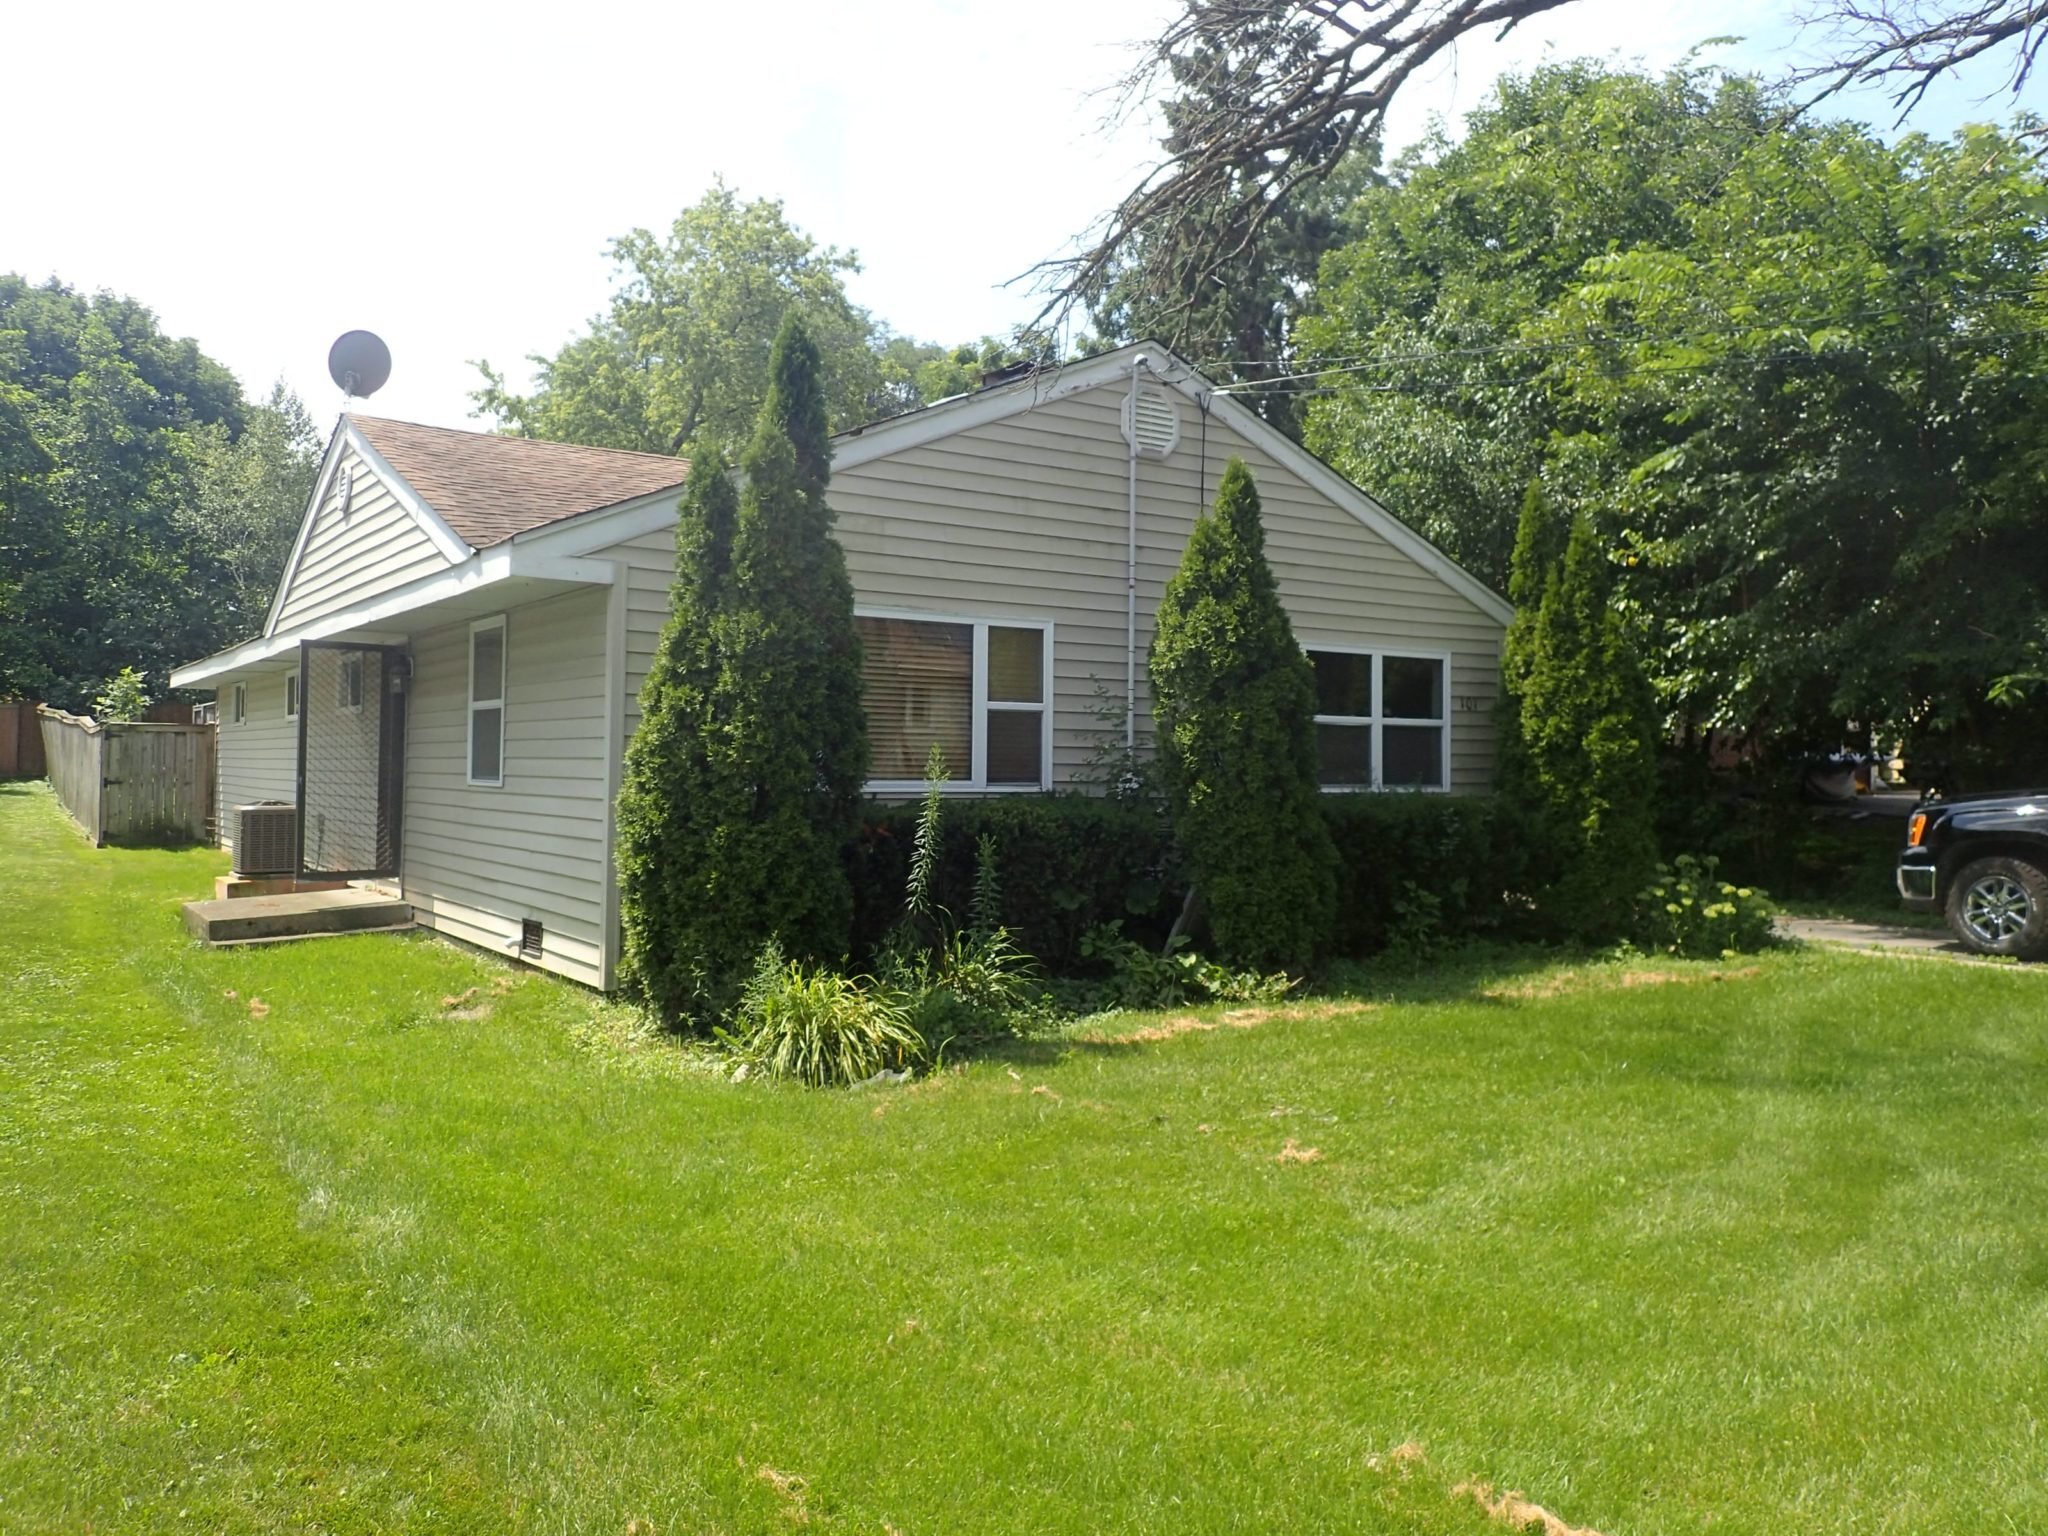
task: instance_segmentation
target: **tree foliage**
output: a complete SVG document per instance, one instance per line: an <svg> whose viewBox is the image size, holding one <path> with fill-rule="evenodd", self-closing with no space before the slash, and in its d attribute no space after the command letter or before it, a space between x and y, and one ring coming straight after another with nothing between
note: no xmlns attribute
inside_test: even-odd
<svg viewBox="0 0 2048 1536"><path fill-rule="evenodd" d="M1115 87L1121 115L1159 100L1170 127L1163 158L1067 256L1050 259L1035 269L1052 291L1035 324L1050 326L1076 306L1095 303L1121 271L1140 273L1163 319L1159 339L1179 345L1191 334L1217 284L1228 282L1271 223L1378 138L1394 100L1416 74L1474 33L1502 37L1524 21L1571 0L1182 0ZM1890 87L1903 122L1934 81L1979 57L2007 57L2015 102L2048 30L2048 5L2039 0L1827 0L1808 16L1808 28L1834 56L1789 76L1812 102L1852 85Z"/></svg>
<svg viewBox="0 0 2048 1536"><path fill-rule="evenodd" d="M101 681L133 665L160 690L170 667L244 638L260 627L269 588L282 566L316 473L318 448L299 402L280 389L262 406L247 403L234 377L191 342L163 336L152 313L132 300L0 275L0 696L19 694L83 710Z"/></svg>
<svg viewBox="0 0 2048 1536"><path fill-rule="evenodd" d="M897 414L968 386L966 356L979 357L988 345L951 349L895 335L847 296L843 280L860 269L856 254L820 243L788 221L781 201L744 198L721 182L679 215L664 235L638 228L613 242L609 252L622 278L606 312L550 357L535 354L536 387L522 396L489 363L478 363L485 384L471 395L481 411L523 436L669 455L699 435L725 442L744 442L769 391L771 346L786 317L797 313L816 348L827 417L835 430Z"/></svg>
<svg viewBox="0 0 2048 1536"><path fill-rule="evenodd" d="M1336 369L1309 385L1306 442L1477 574L1504 589L1521 495L1549 461L1557 416L1545 383L1552 356L1523 333L1528 318L1545 312L1575 285L1586 262L1613 250L1684 242L1687 209L1708 198L1748 147L1770 131L1777 110L1752 82L1688 69L1652 78L1576 61L1501 80L1456 139L1440 128L1397 161L1384 184L1366 189L1347 215L1354 239L1325 261L1308 316L1296 328L1302 368L1327 360Z"/></svg>
<svg viewBox="0 0 2048 1536"><path fill-rule="evenodd" d="M851 587L825 498L831 458L819 354L798 315L786 315L772 350L766 399L741 464L745 488L735 497L713 454L699 451L678 527L678 559L671 614L642 695L642 720L629 751L620 804L622 903L630 979L670 1017L708 1024L731 1003L763 943L772 938L796 958L834 961L846 951L853 913L846 858L856 833L868 761Z"/></svg>
<svg viewBox="0 0 2048 1536"><path fill-rule="evenodd" d="M1176 834L1206 909L1217 952L1233 964L1299 968L1309 964L1331 931L1336 859L1321 812L1314 730L1315 693L1310 664L1294 636L1265 553L1259 500L1251 472L1234 458L1221 479L1214 509L1197 520L1181 562L1161 601L1149 664L1161 764Z"/></svg>
<svg viewBox="0 0 2048 1536"><path fill-rule="evenodd" d="M1308 413L1307 440L1467 564L1500 583L1520 495L1534 475L1567 511L1584 511L1617 557L1616 601L1636 619L1665 711L1682 727L1737 726L1787 750L1839 747L1853 726L1937 743L1973 740L1995 725L1985 699L2048 621L2047 463L2033 445L2048 383L2048 319L2036 294L2048 252L2048 181L2012 134L1973 128L1945 144L1910 136L1890 146L1846 124L1786 124L1755 83L1684 71L1655 80L1571 64L1505 83L1459 145L1436 144L1353 210L1360 242L1326 261L1316 314L1299 333L1334 363Z"/></svg>

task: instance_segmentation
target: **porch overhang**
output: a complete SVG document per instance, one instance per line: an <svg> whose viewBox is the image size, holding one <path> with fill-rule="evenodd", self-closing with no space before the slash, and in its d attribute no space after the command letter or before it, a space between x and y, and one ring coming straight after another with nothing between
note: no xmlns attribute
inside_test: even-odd
<svg viewBox="0 0 2048 1536"><path fill-rule="evenodd" d="M302 641L358 639L368 643L388 643L418 630L458 622L580 587L609 586L617 579L617 567L609 561L550 555L509 542L476 553L450 569L375 595L301 626L252 640L173 670L169 681L174 688L204 688L222 679L294 657Z"/></svg>

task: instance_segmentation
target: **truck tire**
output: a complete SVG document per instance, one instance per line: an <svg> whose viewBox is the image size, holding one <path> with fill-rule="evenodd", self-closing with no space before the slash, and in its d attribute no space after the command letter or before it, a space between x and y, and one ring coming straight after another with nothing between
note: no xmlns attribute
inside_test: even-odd
<svg viewBox="0 0 2048 1536"><path fill-rule="evenodd" d="M1974 860L1951 880L1946 907L1948 923L1957 940L1974 953L2030 960L2048 959L2048 875L2035 865L2019 859L2001 856Z"/></svg>

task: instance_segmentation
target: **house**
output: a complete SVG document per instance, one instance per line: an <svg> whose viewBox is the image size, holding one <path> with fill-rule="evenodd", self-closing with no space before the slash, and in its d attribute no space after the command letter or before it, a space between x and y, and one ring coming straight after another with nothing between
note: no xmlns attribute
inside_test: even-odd
<svg viewBox="0 0 2048 1536"><path fill-rule="evenodd" d="M837 437L830 495L856 595L877 795L915 793L931 743L944 745L956 793L1029 793L1076 786L1128 720L1142 742L1148 703L1143 664L1161 591L1231 455L1248 461L1263 497L1269 556L1296 630L1317 668L1323 774L1331 790L1482 791L1490 782L1500 643L1511 610L1500 598L1353 486L1163 348L1145 345L1012 379ZM681 460L343 416L261 637L175 671L173 686L217 690L223 838L232 833L235 806L266 799L298 804L301 874L395 882L423 926L609 988L619 952L612 809L642 681L666 614Z"/></svg>

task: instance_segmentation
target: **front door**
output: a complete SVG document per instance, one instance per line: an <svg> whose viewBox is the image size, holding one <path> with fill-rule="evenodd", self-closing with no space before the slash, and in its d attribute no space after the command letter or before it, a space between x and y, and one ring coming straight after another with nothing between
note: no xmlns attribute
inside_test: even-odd
<svg viewBox="0 0 2048 1536"><path fill-rule="evenodd" d="M410 666L402 648L342 642L311 641L300 644L298 783L299 876L314 879L396 878L400 867L405 680Z"/></svg>

